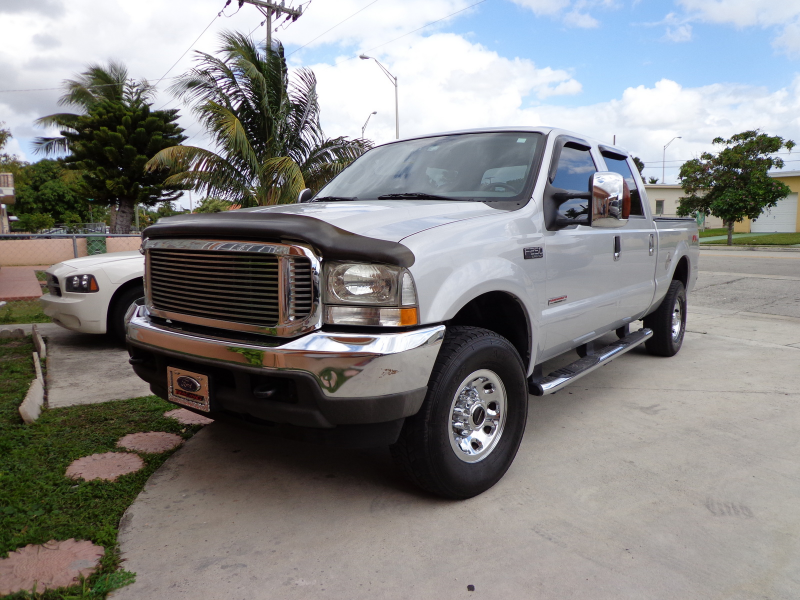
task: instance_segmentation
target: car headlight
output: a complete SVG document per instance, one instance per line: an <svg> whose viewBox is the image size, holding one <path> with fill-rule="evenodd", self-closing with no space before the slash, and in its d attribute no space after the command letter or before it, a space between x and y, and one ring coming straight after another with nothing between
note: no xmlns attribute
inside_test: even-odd
<svg viewBox="0 0 800 600"><path fill-rule="evenodd" d="M65 281L65 288L67 292L89 293L98 292L99 290L99 286L94 276L92 275L69 275Z"/></svg>
<svg viewBox="0 0 800 600"><path fill-rule="evenodd" d="M419 324L416 291L412 275L403 268L389 265L361 263L333 263L328 265L326 273L325 322L329 324L373 326L405 326Z"/></svg>

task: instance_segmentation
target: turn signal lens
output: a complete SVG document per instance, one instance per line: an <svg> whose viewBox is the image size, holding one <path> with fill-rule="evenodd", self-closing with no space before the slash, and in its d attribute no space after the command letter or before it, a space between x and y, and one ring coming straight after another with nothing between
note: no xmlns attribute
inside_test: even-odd
<svg viewBox="0 0 800 600"><path fill-rule="evenodd" d="M418 308L353 307L347 306L327 306L325 312L325 323L337 325L372 326L392 326L399 327L419 325Z"/></svg>

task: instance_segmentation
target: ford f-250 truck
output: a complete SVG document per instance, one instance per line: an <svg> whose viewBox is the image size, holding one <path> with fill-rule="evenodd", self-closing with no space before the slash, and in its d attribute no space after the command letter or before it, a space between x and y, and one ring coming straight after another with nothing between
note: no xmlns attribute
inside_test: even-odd
<svg viewBox="0 0 800 600"><path fill-rule="evenodd" d="M398 467L421 487L448 498L467 498L485 491L502 477L515 457L526 425L528 394L550 394L643 342L652 355L673 356L682 347L686 318L686 295L697 279L698 233L693 219L653 219L638 170L626 151L557 128L521 127L428 135L378 146L363 155L315 195L304 189L296 204L164 219L144 231L145 302L129 310L127 334L131 365L158 396L214 418L249 424L278 435L354 445L389 444ZM567 367L544 374L543 362L575 349L580 357ZM599 348L598 338L616 331L614 342ZM628 324L642 319L645 327L632 332Z"/></svg>

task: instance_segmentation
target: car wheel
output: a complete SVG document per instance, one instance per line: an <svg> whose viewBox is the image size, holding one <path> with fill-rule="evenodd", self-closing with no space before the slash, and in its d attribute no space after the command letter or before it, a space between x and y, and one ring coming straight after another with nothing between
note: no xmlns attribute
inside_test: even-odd
<svg viewBox="0 0 800 600"><path fill-rule="evenodd" d="M114 298L108 312L107 327L108 332L116 339L122 343L125 343L125 328L124 317L129 307L137 300L144 296L143 284L139 284L129 288Z"/></svg>
<svg viewBox="0 0 800 600"><path fill-rule="evenodd" d="M687 315L686 311L687 305L686 293L682 282L674 279L670 284L667 294L656 311L647 316L643 320L644 327L653 330L653 335L645 344L648 351L654 355L668 357L674 356L681 348L685 333Z"/></svg>
<svg viewBox="0 0 800 600"><path fill-rule="evenodd" d="M493 486L508 470L517 452L525 430L528 396L523 363L513 345L504 337L484 329L462 326L449 328L432 372L425 401L417 414L406 419L398 441L390 448L394 461L410 480L434 494L453 499L464 499L478 495Z"/></svg>

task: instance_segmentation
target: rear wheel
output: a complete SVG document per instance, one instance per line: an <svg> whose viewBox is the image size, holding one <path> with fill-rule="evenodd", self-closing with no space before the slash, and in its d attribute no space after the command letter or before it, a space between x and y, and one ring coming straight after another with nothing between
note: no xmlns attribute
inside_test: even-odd
<svg viewBox="0 0 800 600"><path fill-rule="evenodd" d="M128 309L135 301L144 296L144 292L143 285L140 283L125 290L113 299L108 313L107 326L107 331L115 338L123 344L125 341L125 327L124 318Z"/></svg>
<svg viewBox="0 0 800 600"><path fill-rule="evenodd" d="M524 433L527 415L527 390L523 365L518 353L508 340L491 331L472 327L452 327L448 331L431 375L426 398L419 412L406 420L398 442L391 447L392 456L399 468L417 485L440 496L457 499L473 497L492 487L506 472L515 457Z"/></svg>
<svg viewBox="0 0 800 600"><path fill-rule="evenodd" d="M653 335L645 344L648 351L653 355L669 357L674 356L681 348L685 333L687 315L686 311L687 303L686 294L683 283L678 280L673 280L664 299L656 311L645 317L643 321L645 327L653 330Z"/></svg>

